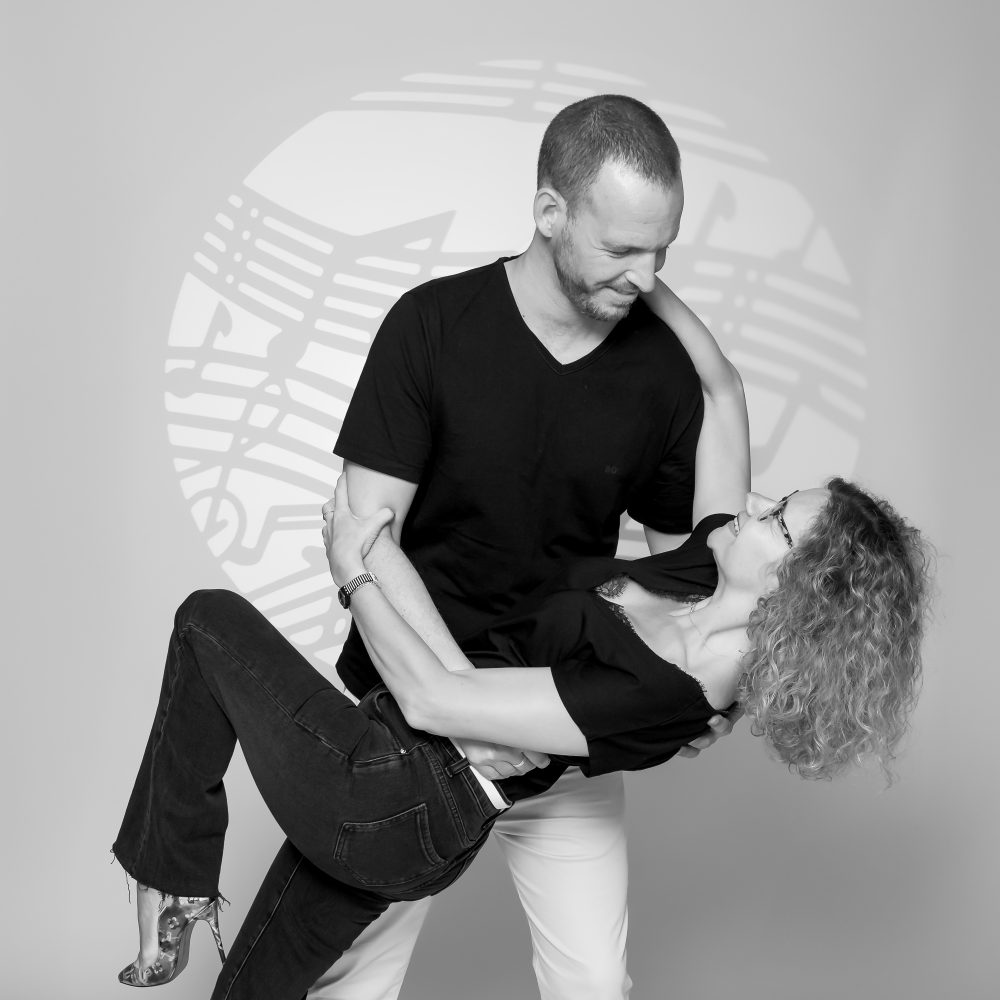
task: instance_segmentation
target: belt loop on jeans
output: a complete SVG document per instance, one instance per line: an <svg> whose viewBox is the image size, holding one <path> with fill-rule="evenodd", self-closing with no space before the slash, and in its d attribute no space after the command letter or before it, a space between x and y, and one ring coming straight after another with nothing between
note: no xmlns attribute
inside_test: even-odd
<svg viewBox="0 0 1000 1000"><path fill-rule="evenodd" d="M445 765L445 769L449 777L453 777L470 767L469 761L465 757L461 757Z"/></svg>

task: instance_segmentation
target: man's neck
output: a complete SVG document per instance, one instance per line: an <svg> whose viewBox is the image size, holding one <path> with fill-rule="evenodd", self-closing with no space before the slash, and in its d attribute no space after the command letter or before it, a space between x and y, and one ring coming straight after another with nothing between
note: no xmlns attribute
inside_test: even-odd
<svg viewBox="0 0 1000 1000"><path fill-rule="evenodd" d="M561 287L550 256L537 242L537 237L521 256L506 262L505 267L513 297L526 326L560 363L569 364L594 350L606 337L616 324L612 321L601 321L585 316L566 296Z"/></svg>

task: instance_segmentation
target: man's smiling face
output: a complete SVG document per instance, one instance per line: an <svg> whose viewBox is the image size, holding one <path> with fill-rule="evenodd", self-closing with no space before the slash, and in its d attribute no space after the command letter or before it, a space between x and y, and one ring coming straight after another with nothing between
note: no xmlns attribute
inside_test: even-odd
<svg viewBox="0 0 1000 1000"><path fill-rule="evenodd" d="M606 163L589 189L566 216L558 233L553 236L552 252L555 269L563 293L584 316L604 322L617 322L626 316L638 293L652 287L653 277L663 264L667 248L677 236L683 204L683 188L679 179L668 189L657 183L648 181L621 164Z"/></svg>

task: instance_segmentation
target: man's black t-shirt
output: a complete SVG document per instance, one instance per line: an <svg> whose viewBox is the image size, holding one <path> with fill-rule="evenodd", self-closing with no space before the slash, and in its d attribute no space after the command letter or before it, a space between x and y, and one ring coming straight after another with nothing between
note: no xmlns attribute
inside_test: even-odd
<svg viewBox="0 0 1000 1000"><path fill-rule="evenodd" d="M522 321L502 261L425 284L405 294L386 316L375 338L334 450L340 457L372 470L419 484L402 533L402 544L452 632L458 637L474 633L531 591L568 557L609 556L615 551L621 512L658 531L673 533L689 531L694 479L694 458L703 407L699 380L686 353L671 331L639 301L595 350L571 364L559 364ZM353 627L337 668L352 691L359 696L379 680Z"/></svg>

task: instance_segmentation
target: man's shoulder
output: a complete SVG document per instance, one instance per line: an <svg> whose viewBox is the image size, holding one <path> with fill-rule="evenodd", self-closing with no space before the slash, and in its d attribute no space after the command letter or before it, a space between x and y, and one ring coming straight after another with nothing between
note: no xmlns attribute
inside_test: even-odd
<svg viewBox="0 0 1000 1000"><path fill-rule="evenodd" d="M435 306L439 308L460 309L495 285L501 275L504 259L502 258L481 266L445 275L440 275L418 285L403 294L419 307Z"/></svg>
<svg viewBox="0 0 1000 1000"><path fill-rule="evenodd" d="M633 304L626 318L622 321L622 325L629 329L649 336L658 337L670 332L669 326L662 320L639 298ZM668 343L672 341L679 344L675 337L667 337Z"/></svg>
<svg viewBox="0 0 1000 1000"><path fill-rule="evenodd" d="M683 346L670 327L651 311L640 298L633 306L623 324L621 343L626 350L630 350L640 361L644 360L651 365L664 365L673 370L677 376L700 385L694 365Z"/></svg>
<svg viewBox="0 0 1000 1000"><path fill-rule="evenodd" d="M410 337L416 329L433 349L457 338L463 340L471 330L483 336L488 330L504 330L512 321L513 307L504 269L504 258L491 263L457 273L436 277L405 292L396 303L379 332L380 337L385 329L395 330L395 335Z"/></svg>

